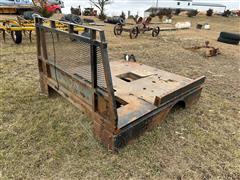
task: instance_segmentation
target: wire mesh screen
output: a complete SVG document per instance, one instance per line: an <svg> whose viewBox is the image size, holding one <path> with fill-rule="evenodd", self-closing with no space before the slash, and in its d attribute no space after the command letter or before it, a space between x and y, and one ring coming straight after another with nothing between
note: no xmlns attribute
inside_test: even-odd
<svg viewBox="0 0 240 180"><path fill-rule="evenodd" d="M97 53L96 51L97 55L97 85L98 87L102 87L106 88L106 82L105 77L103 64L102 53L100 47L97 47Z"/></svg>
<svg viewBox="0 0 240 180"><path fill-rule="evenodd" d="M67 33L58 33L49 31L45 31L46 43L48 61L55 66L68 73L69 73L75 77L91 83L92 79L91 74L92 76L91 59L91 44L73 38ZM94 52L97 57L97 65L96 63L97 71L97 83L98 87L106 89L106 83L102 58L102 53L99 46L96 50L98 51Z"/></svg>

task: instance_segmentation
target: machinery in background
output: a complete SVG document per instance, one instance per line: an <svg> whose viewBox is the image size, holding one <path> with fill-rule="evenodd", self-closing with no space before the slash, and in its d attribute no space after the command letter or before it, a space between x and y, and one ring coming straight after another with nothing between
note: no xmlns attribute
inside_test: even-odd
<svg viewBox="0 0 240 180"><path fill-rule="evenodd" d="M83 16L97 16L97 10L94 10L94 8L85 8L83 12Z"/></svg>
<svg viewBox="0 0 240 180"><path fill-rule="evenodd" d="M36 11L36 7L38 7L37 10L42 9L46 9L47 12L52 13L61 13L61 8L65 7L63 1L59 0L46 0L48 1L42 0L2 0L0 3L0 14L22 14L27 11Z"/></svg>

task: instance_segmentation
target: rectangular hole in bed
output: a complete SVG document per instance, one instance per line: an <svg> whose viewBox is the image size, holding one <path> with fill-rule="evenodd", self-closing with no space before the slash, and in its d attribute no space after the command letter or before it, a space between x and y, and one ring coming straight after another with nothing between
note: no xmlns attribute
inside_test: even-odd
<svg viewBox="0 0 240 180"><path fill-rule="evenodd" d="M117 77L124 81L129 82L131 82L142 78L144 78L140 76L131 72L130 72L116 76Z"/></svg>

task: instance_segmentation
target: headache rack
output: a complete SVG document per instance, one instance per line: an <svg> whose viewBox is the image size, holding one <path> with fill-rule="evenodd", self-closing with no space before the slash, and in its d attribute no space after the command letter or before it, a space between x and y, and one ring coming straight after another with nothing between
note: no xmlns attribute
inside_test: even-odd
<svg viewBox="0 0 240 180"><path fill-rule="evenodd" d="M71 102L80 109L88 114L93 120L93 132L96 138L100 140L107 148L115 151L125 145L130 141L145 131L152 128L163 120L172 108L179 103L187 107L199 99L205 77L201 77L195 80L190 79L141 64L136 62L114 61L109 63L108 54L108 48L105 36L104 31L90 27L75 25L77 24L64 23L69 27L67 31L55 28L58 21L37 17L35 20L36 24L38 59L40 77L41 91L50 97L53 92L57 92ZM84 32L80 34L73 30L77 27L84 28Z"/></svg>

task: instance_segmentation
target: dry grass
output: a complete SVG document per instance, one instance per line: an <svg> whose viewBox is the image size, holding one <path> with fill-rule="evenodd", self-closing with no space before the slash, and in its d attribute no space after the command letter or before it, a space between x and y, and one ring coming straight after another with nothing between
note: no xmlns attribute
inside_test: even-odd
<svg viewBox="0 0 240 180"><path fill-rule="evenodd" d="M212 30L208 31L192 29L173 32L164 32L156 39L147 34L141 36L136 40L129 40L128 35L121 37L113 37L111 24L104 27L109 41L109 53L113 60L123 56L126 52L135 54L138 60L152 66L192 78L204 75L208 78L200 102L189 109L178 111L169 115L166 120L159 127L139 138L132 144L121 150L119 154L111 154L95 140L91 131L91 120L86 117L77 109L61 97L47 98L41 95L38 82L38 74L35 43L31 44L25 39L23 45L15 45L9 38L6 43L0 42L0 77L1 81L0 98L1 107L0 126L0 179L97 179L179 179L240 179L240 111L239 107L240 99L240 47L221 43L216 41L220 31L239 31L239 18L233 18L211 17L207 19L203 17L189 18L177 17L174 21L192 21L194 27L197 22L207 22L211 24ZM211 44L220 48L222 55L211 58L205 58L200 54L182 48L189 44L203 43L208 39Z"/></svg>

